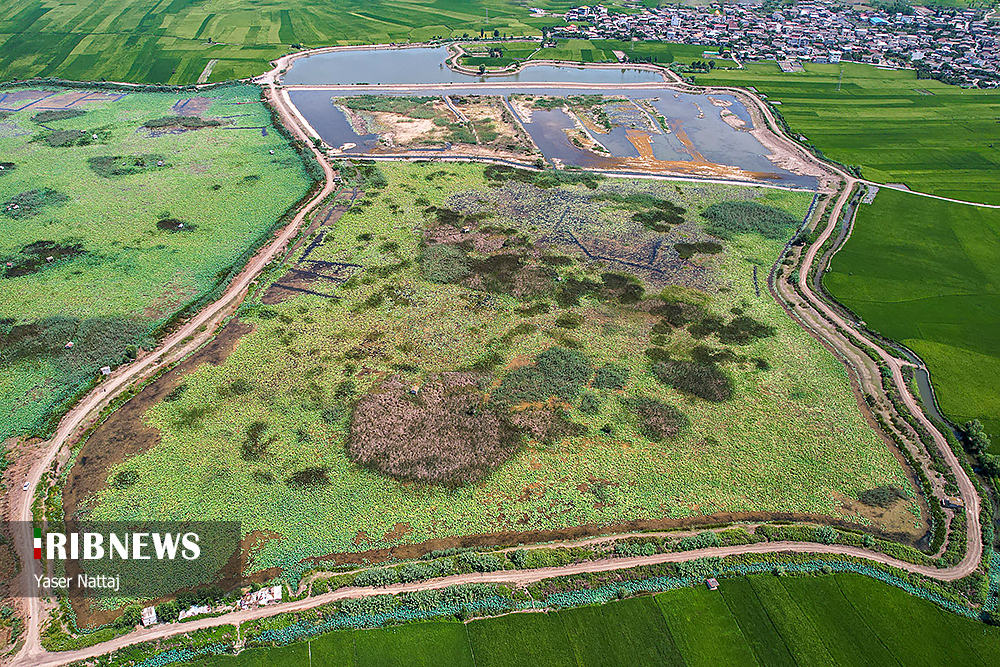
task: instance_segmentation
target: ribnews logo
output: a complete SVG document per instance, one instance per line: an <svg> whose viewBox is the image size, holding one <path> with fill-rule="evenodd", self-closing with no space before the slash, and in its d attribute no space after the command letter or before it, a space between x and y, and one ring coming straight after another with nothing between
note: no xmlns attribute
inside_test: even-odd
<svg viewBox="0 0 1000 667"><path fill-rule="evenodd" d="M240 522L172 522L150 521L130 522L72 521L58 525L28 525L11 534L32 535L33 541L34 577L37 583L30 594L48 595L55 591L63 591L71 595L78 590L89 596L106 595L154 598L169 595L179 590L209 585L241 586L245 563Z"/></svg>
<svg viewBox="0 0 1000 667"><path fill-rule="evenodd" d="M188 561L197 560L201 555L200 537L197 532L189 531L184 533L128 532L123 534L99 532L49 532L45 534L45 556L47 560L98 560L102 559L139 560L166 559L173 560L179 556ZM40 527L34 527L34 560L41 560L43 551L43 533Z"/></svg>

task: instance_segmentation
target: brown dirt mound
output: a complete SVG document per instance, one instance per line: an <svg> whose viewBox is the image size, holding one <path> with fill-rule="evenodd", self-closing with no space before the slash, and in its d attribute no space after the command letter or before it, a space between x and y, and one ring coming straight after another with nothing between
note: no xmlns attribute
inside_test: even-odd
<svg viewBox="0 0 1000 667"><path fill-rule="evenodd" d="M472 373L445 373L428 379L416 392L397 377L390 378L377 393L370 394L359 401L353 413L346 448L349 458L359 464L381 473L401 480L457 486L481 479L515 454L522 439L520 433L499 414L483 403L484 396L476 387L477 376Z"/></svg>

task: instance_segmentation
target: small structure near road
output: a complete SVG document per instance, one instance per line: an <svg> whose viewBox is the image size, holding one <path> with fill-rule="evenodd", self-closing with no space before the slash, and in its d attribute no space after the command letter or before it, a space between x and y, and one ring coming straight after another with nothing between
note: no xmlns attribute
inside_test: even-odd
<svg viewBox="0 0 1000 667"><path fill-rule="evenodd" d="M274 585L247 594L242 597L238 604L238 608L242 609L246 609L258 606L265 606L280 602L283 596L283 589L281 585Z"/></svg>
<svg viewBox="0 0 1000 667"><path fill-rule="evenodd" d="M157 623L157 618L156 611L154 606L147 606L142 609L141 614L141 622L144 627L148 627Z"/></svg>

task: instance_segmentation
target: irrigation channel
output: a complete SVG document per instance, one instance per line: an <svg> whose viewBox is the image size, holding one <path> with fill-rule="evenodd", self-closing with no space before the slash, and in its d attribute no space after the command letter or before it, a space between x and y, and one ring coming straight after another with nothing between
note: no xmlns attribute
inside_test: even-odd
<svg viewBox="0 0 1000 667"><path fill-rule="evenodd" d="M705 125L702 133L689 131L703 143L695 151L730 162L704 162L731 167L710 176L733 183L775 185L774 178L724 178L736 171L751 173L733 162L779 156L769 173L787 181L784 186L799 189L811 179L811 185L833 196L812 212L815 221L830 220L813 243L797 255L799 284L769 278L768 287L790 315L841 360L859 386L883 397L882 378L858 344L870 348L891 371L891 379L907 410L927 429L956 478L967 515L967 546L964 558L952 567L921 566L862 548L801 542L777 542L702 549L694 551L592 561L560 567L462 575L406 584L387 589L349 588L296 601L177 624L160 625L134 631L97 645L75 651L47 652L40 644L43 604L34 592L31 524L31 501L43 475L64 447L70 447L113 401L212 339L225 319L236 309L267 264L286 250L300 232L309 214L338 188L324 149L312 149L326 176L322 187L251 261L215 302L211 303L162 341L156 350L118 369L96 390L87 395L63 417L53 437L40 445L38 457L28 472L27 491L12 502L11 516L23 522L14 539L22 562L22 590L26 592L27 630L23 645L11 664L43 666L86 660L132 644L164 638L200 629L311 608L337 599L434 588L471 581L525 583L568 574L605 571L706 557L754 553L829 553L862 558L943 581L953 581L967 576L979 568L983 547L979 520L980 498L965 469L909 391L901 369L915 365L889 354L871 335L844 318L815 293L807 277L821 247L838 228L838 221L858 180L837 167L813 156L785 134L768 107L758 96L738 88L699 89L685 84L667 70L650 67L560 67L540 65L522 70L497 83L446 70L440 49L351 47L335 47L285 56L274 62L274 68L253 81L265 88L265 96L292 135L309 145L323 136L312 123L323 126L323 117L334 117L334 105L300 109L292 101L310 99L299 94L314 91L327 98L346 91L386 94L455 94L453 90L513 91L531 89L622 95L637 99L679 100L678 114L689 104L687 122L706 120L717 107L697 100L723 99L745 125L739 130L729 124ZM396 72L422 73L424 83L402 82L371 85L329 84L331 72L343 72L350 62L370 64L350 70L354 79ZM675 166L698 161L689 151L690 160L665 160L669 168L593 169L602 173L688 180L710 177ZM758 144L743 138L740 150L729 149L729 141L743 132ZM710 138L712 127L729 133L725 139ZM704 112L705 119L689 116L697 103ZM381 156L385 159L413 159L413 155ZM301 83L319 76L324 83ZM398 58L406 59L407 67L399 68ZM673 148L668 139L663 151ZM287 85L279 83L284 73Z"/></svg>

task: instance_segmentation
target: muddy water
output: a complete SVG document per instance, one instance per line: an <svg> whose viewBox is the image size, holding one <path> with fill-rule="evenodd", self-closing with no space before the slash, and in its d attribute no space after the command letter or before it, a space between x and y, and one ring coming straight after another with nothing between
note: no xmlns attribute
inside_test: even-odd
<svg viewBox="0 0 1000 667"><path fill-rule="evenodd" d="M636 69L622 68L597 69L567 66L536 65L526 67L516 74L481 77L454 72L444 64L449 55L446 46L436 47L393 49L369 49L316 54L297 60L283 77L284 84L362 84L473 83L477 81L524 82L547 82L556 81L587 84L593 83L616 84L658 82L664 79L655 72Z"/></svg>
<svg viewBox="0 0 1000 667"><path fill-rule="evenodd" d="M732 96L717 95L712 98L729 106L715 106L707 95L677 93L668 89L658 90L563 88L540 88L522 89L504 86L473 86L456 89L399 90L385 93L367 87L363 93L430 96L451 95L493 95L508 98L518 92L561 97L569 95L602 94L610 98L622 98L628 101L613 105L609 113L612 123L610 132L590 127L591 133L610 153L604 155L575 146L565 132L576 127L576 120L561 109L533 111L531 120L521 118L523 125L547 160L569 166L632 171L679 171L701 177L722 176L746 180L761 180L794 187L816 188L816 178L797 175L773 165L767 157L767 151L749 131L753 126L749 112ZM333 147L355 144L344 152L354 154L369 153L378 146L377 135L357 135L333 101L338 92L309 90L290 90L290 98L322 138ZM745 129L734 129L721 118L723 108L745 122ZM664 118L668 128L663 128L659 117ZM649 136L640 138L638 132Z"/></svg>

